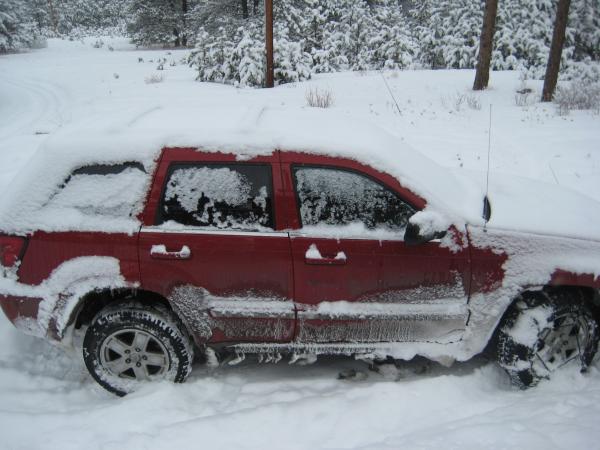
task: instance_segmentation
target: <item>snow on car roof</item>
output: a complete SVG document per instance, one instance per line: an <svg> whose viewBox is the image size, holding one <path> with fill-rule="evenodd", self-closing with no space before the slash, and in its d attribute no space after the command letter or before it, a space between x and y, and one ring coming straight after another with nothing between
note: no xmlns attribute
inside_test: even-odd
<svg viewBox="0 0 600 450"><path fill-rule="evenodd" d="M74 170L91 165L140 161L146 169L145 177L148 184L162 147L190 147L208 151L221 151L236 154L240 160L267 154L276 149L289 150L351 158L394 176L406 187L455 219L479 222L483 194L479 188L438 165L376 125L354 119L337 111L308 108L292 109L260 108L233 110L229 108L213 108L209 110L157 108L116 111L109 118L98 116L89 117L62 129L46 140L21 174L14 180L0 200L0 230L9 233L27 233L37 230L53 231L64 230L134 232L139 224L133 216L126 220L101 220L68 213L62 219L58 210L46 211L48 203Z"/></svg>

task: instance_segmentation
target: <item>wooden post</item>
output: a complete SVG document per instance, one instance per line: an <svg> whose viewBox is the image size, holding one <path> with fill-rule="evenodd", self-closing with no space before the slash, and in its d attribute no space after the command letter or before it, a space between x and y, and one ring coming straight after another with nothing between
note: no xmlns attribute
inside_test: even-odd
<svg viewBox="0 0 600 450"><path fill-rule="evenodd" d="M274 87L274 74L273 51L273 0L265 0L265 28L266 62L266 68L265 87L270 88Z"/></svg>

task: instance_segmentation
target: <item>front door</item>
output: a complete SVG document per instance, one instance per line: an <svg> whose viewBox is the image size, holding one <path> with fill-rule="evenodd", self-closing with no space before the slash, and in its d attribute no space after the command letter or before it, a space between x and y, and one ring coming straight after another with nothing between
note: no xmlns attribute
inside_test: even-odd
<svg viewBox="0 0 600 450"><path fill-rule="evenodd" d="M362 172L356 163L335 160L328 164L318 163L315 157L282 153L284 173L293 188L298 219L297 228L290 233L294 266L295 295L298 311L297 340L301 342L351 342L356 343L425 341L445 343L459 339L466 324L469 271L468 251L443 248L438 241L415 247L406 246L402 239L408 219L418 208L370 173Z"/></svg>
<svg viewBox="0 0 600 450"><path fill-rule="evenodd" d="M144 288L163 294L178 311L198 339L211 342L244 341L285 342L293 338L295 314L292 298L292 269L288 234L279 230L274 205L274 193L280 182L279 165L275 157L264 157L245 162L238 162L222 155L167 150L161 161L156 178L163 181L158 193L153 192L149 203L155 206L153 221L142 228L140 235L139 250L142 283Z"/></svg>

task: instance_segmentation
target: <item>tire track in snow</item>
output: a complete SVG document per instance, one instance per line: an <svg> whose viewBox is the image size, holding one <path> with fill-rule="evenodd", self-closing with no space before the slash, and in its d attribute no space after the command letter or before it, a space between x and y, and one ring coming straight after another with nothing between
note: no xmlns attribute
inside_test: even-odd
<svg viewBox="0 0 600 450"><path fill-rule="evenodd" d="M0 128L0 140L21 135L33 134L37 132L50 132L70 121L71 115L67 111L65 99L66 91L57 85L34 78L26 78L16 79L12 77L0 76L0 97L3 105L0 110L0 115L3 119Z"/></svg>
<svg viewBox="0 0 600 450"><path fill-rule="evenodd" d="M41 143L47 138L46 134L53 132L71 120L67 91L60 86L38 78L24 77L19 77L20 73L16 72L13 76L0 75L0 189L10 182L36 151Z"/></svg>

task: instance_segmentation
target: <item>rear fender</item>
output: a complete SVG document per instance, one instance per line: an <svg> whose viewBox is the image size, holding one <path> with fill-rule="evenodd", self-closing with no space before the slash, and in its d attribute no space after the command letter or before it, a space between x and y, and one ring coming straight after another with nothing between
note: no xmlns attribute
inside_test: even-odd
<svg viewBox="0 0 600 450"><path fill-rule="evenodd" d="M73 322L80 304L84 296L93 291L123 288L137 288L137 283L128 282L122 275L118 258L109 257L86 256L72 259L63 263L54 270L48 278L38 285L34 286L12 282L7 295L41 299L37 313L37 317L23 318L27 326L22 328L16 321L16 326L23 329L27 333L46 337L55 341L62 341L65 336L66 328Z"/></svg>

